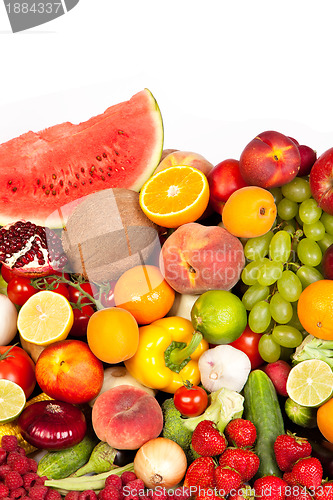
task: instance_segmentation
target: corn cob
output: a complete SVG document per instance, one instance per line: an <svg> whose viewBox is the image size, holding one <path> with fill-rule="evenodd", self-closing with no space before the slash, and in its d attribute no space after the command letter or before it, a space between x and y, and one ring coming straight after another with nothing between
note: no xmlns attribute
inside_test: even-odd
<svg viewBox="0 0 333 500"><path fill-rule="evenodd" d="M18 424L18 419L16 419L11 422L4 424L0 424L0 441L2 436L7 435L15 435L18 441L18 445L26 450L26 454L29 454L37 450L37 449L26 441L22 436L19 429ZM53 399L46 394L42 392L42 393L32 398L26 402L25 408L36 402L40 401L49 400Z"/></svg>

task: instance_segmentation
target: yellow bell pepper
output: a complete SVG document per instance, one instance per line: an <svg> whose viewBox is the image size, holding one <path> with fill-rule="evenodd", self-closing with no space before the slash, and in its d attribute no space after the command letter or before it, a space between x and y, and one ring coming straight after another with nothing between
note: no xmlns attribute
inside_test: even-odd
<svg viewBox="0 0 333 500"><path fill-rule="evenodd" d="M173 316L175 317L167 317L157 320L146 326L140 327L139 332L139 345L135 354L124 363L130 374L145 386L170 393L174 393L187 380L194 385L200 384L200 374L198 366L198 360L202 353L208 349L209 345L199 332L195 332L192 323L185 318Z"/></svg>

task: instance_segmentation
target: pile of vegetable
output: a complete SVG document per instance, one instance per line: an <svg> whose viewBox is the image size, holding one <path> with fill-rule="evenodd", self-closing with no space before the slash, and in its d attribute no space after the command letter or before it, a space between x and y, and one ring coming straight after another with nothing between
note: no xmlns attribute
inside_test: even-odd
<svg viewBox="0 0 333 500"><path fill-rule="evenodd" d="M21 219L0 227L0 261L1 265L0 324L0 497L79 500L143 498L174 500L176 496L198 500L242 499L254 496L269 500L286 500L293 486L293 499L326 499L333 484L333 273L333 207L321 206L314 172L323 162L312 149L274 130L259 135L244 150L239 160L225 160L214 166L199 154L174 150L160 151L162 135L158 109L147 90L141 96L147 102L150 127L157 135L137 157L149 160L149 170L137 165L132 174L139 179L140 194L124 185L125 173L109 170L118 187L102 188L109 167L107 152L99 154L88 175L99 187L65 208L66 225L56 230ZM135 142L135 113L129 137L124 127L115 129L126 161L121 158L113 164L133 163L143 141ZM19 391L20 401L10 394L14 387Z"/></svg>

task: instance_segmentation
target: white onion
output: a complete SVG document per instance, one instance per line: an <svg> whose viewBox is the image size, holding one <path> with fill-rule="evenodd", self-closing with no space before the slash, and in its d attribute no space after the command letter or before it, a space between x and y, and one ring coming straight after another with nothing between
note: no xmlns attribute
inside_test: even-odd
<svg viewBox="0 0 333 500"><path fill-rule="evenodd" d="M181 481L185 474L187 466L187 462L185 454L182 448L175 442L167 438L159 437L148 441L140 447L134 459L134 471L138 478L142 479L146 487L153 489L157 487L171 488L175 486Z"/></svg>
<svg viewBox="0 0 333 500"><path fill-rule="evenodd" d="M14 338L17 332L17 310L15 306L7 296L3 294L0 294L0 319L1 317L0 326L0 345L5 346L9 344Z"/></svg>

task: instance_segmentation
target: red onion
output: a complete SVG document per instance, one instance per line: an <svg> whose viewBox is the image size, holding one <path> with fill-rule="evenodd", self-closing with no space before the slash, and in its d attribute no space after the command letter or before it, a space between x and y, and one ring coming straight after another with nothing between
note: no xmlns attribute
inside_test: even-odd
<svg viewBox="0 0 333 500"><path fill-rule="evenodd" d="M85 435L87 428L86 420L82 411L77 407L70 403L54 400L48 400L34 403L24 409L20 415L18 421L18 425L23 438L29 443L39 449L58 450L71 447L81 441Z"/></svg>

